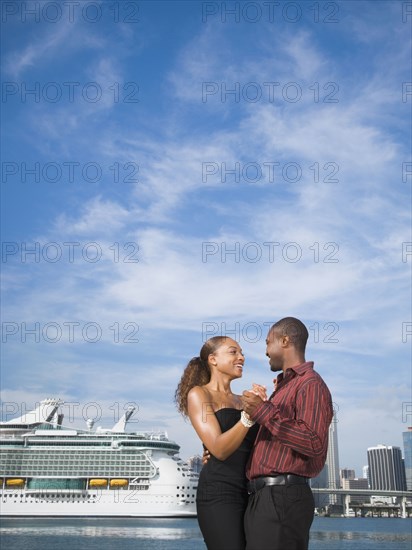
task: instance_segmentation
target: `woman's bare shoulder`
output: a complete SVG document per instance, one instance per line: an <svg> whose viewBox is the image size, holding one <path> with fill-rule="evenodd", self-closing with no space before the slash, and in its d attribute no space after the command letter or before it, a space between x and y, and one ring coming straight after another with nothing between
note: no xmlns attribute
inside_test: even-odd
<svg viewBox="0 0 412 550"><path fill-rule="evenodd" d="M204 401L204 400L209 398L209 393L206 387L204 386L193 386L188 393L188 399L197 401L199 400Z"/></svg>

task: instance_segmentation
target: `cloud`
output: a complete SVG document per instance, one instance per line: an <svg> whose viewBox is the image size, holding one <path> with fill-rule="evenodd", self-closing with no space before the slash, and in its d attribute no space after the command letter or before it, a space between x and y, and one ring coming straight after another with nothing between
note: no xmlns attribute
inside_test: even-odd
<svg viewBox="0 0 412 550"><path fill-rule="evenodd" d="M56 231L62 234L75 237L94 236L99 236L99 238L116 233L122 230L131 217L131 212L117 203L109 200L103 200L102 197L97 196L84 205L83 212L75 219L69 217L65 214L60 215L56 221Z"/></svg>
<svg viewBox="0 0 412 550"><path fill-rule="evenodd" d="M5 343L5 401L34 401L52 392L74 402L101 402L108 424L114 402L137 400L140 424L146 428L161 425L184 446L186 456L201 448L189 423L184 424L172 405L173 393L185 363L202 345L204 325L237 331L248 358L244 379L236 383L236 392L254 381L272 382L264 354L267 325L290 313L307 321L310 334L309 350L332 389L340 408L343 462L351 466L352 455L364 452L365 442L378 443L379 436L399 429L398 407L406 395L404 380L408 377L407 344L402 343L402 323L409 321L410 262L402 262L402 243L410 241L408 189L401 182L400 167L405 158L404 113L398 90L406 47L384 42L376 44L373 28L363 42L365 50L353 49L353 62L341 47L355 21L355 8L336 30L336 49L330 48L329 36L308 27L292 33L281 28L245 27L212 24L193 31L176 56L168 51L159 93L142 75L142 84L155 95L132 107L102 100L101 105L36 105L24 116L22 143L30 142L39 160L97 161L103 168L118 164L123 180L114 185L112 169L95 185L58 189L40 189L35 200L53 204L53 216L39 221L35 205L29 217L32 224L21 228L27 242L60 243L63 253L61 261L22 261L18 254L3 269L8 289L4 318L20 330ZM65 55L72 63L78 34L87 53L75 67L86 80L98 80L104 87L135 74L136 61L129 46L139 32L138 53L147 52L147 63L157 64L144 30L123 32L120 25L116 44L96 26L91 41L79 26L68 36L66 27L49 32L43 42L31 36L5 58L14 61L14 77L24 78L56 57L67 35L69 41ZM222 101L221 90L202 101L202 82L225 84L257 82L267 95L264 82L279 82L274 100L235 101L233 95ZM47 342L42 331L47 323L57 323L66 331L58 343ZM99 324L103 334L97 343L88 342L81 331L87 323ZM301 100L294 102L281 93L285 84L295 81L303 92ZM95 263L81 253L86 243L97 243L103 255ZM38 344L31 334L22 342L22 323L40 323ZM255 183L243 169L248 162L260 166L264 177ZM399 381L398 389L381 385L394 365ZM138 181L125 181L127 162L138 166ZM396 60L383 75L380 71L382 55L388 60L393 52ZM262 330L255 343L244 329L249 325ZM68 340L67 323L76 323L76 342ZM370 15L362 16L358 39L367 27ZM78 242L70 262L66 242ZM392 25L380 24L379 35L386 36ZM302 172L295 182L287 164ZM125 343L134 328L139 342ZM332 91L339 102L323 101ZM382 402L388 402L389 415L382 414ZM205 176L205 162L216 172ZM273 181L269 181L268 162L273 166ZM363 60L366 49L372 57ZM25 390L17 389L24 379Z"/></svg>
<svg viewBox="0 0 412 550"><path fill-rule="evenodd" d="M45 33L42 38L34 39L22 49L11 52L6 56L5 63L5 71L14 78L20 78L28 69L36 67L39 63L49 59L54 56L63 43L66 42L73 30L73 25L68 23L56 27L51 31Z"/></svg>

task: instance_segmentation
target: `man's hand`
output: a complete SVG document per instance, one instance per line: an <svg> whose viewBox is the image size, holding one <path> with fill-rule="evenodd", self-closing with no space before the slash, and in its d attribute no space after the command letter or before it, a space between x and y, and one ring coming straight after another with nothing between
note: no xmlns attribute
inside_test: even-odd
<svg viewBox="0 0 412 550"><path fill-rule="evenodd" d="M205 466L210 458L210 452L206 449L204 449L202 459L202 465Z"/></svg>
<svg viewBox="0 0 412 550"><path fill-rule="evenodd" d="M251 391L244 391L242 395L242 398L243 408L248 415L251 416L255 410L260 404L264 402L260 396Z"/></svg>

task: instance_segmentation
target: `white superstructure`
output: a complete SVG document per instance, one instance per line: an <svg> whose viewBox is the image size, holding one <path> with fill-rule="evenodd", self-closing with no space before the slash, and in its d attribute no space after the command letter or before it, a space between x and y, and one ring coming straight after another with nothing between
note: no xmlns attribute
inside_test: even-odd
<svg viewBox="0 0 412 550"><path fill-rule="evenodd" d="M87 431L63 427L62 422L63 416L58 411L63 402L51 398L41 402L37 408L19 418L0 424L0 514L4 516L78 516L171 517L196 516L195 502L198 477L179 457L179 446L163 433L126 432L125 427L134 410L132 406L113 428L92 430L91 422Z"/></svg>

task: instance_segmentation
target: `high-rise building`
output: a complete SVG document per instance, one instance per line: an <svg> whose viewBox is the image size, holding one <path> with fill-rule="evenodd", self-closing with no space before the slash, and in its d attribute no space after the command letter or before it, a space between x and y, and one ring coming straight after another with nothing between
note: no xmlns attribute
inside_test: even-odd
<svg viewBox="0 0 412 550"><path fill-rule="evenodd" d="M400 447L379 445L375 447L368 448L367 452L368 456L369 472L370 488L380 490L406 490L405 467L403 463Z"/></svg>
<svg viewBox="0 0 412 550"><path fill-rule="evenodd" d="M346 468L342 468L344 469L340 469L340 487L343 487L343 481L346 480L351 480L355 479L355 470Z"/></svg>
<svg viewBox="0 0 412 550"><path fill-rule="evenodd" d="M198 455L193 455L195 456L190 457L187 461L188 466L196 473L200 473L201 470L203 465L202 462L202 457Z"/></svg>
<svg viewBox="0 0 412 550"><path fill-rule="evenodd" d="M362 469L362 477L367 479L369 487L370 487L369 472L369 467L368 465L364 465Z"/></svg>
<svg viewBox="0 0 412 550"><path fill-rule="evenodd" d="M412 427L409 427L407 432L403 432L404 461L405 466L406 482L407 490L410 491L412 490Z"/></svg>
<svg viewBox="0 0 412 550"><path fill-rule="evenodd" d="M339 461L338 448L337 425L338 423L334 415L329 429L328 450L325 466L317 477L311 479L311 487L316 488L325 488L340 489L340 483ZM320 498L315 494L315 507L323 507L330 504L340 504L340 497L332 494L330 495L324 495Z"/></svg>
<svg viewBox="0 0 412 550"><path fill-rule="evenodd" d="M342 488L351 490L352 489L368 489L368 480L365 478L353 478L349 479L343 479ZM351 502L355 503L369 503L370 499L369 495L365 494L360 494L356 495L351 495Z"/></svg>
<svg viewBox="0 0 412 550"><path fill-rule="evenodd" d="M328 487L336 489L340 489L340 474L338 448L337 425L336 417L334 416L329 429L328 453L326 461L328 477ZM330 495L330 503L333 504L340 503L340 499L337 498L337 495Z"/></svg>
<svg viewBox="0 0 412 550"><path fill-rule="evenodd" d="M310 479L310 484L311 488L315 489L320 488L328 488L328 470L326 462L325 465L321 472L315 477ZM320 494L316 493L313 494L316 508L324 508L330 504L330 495L326 494Z"/></svg>

